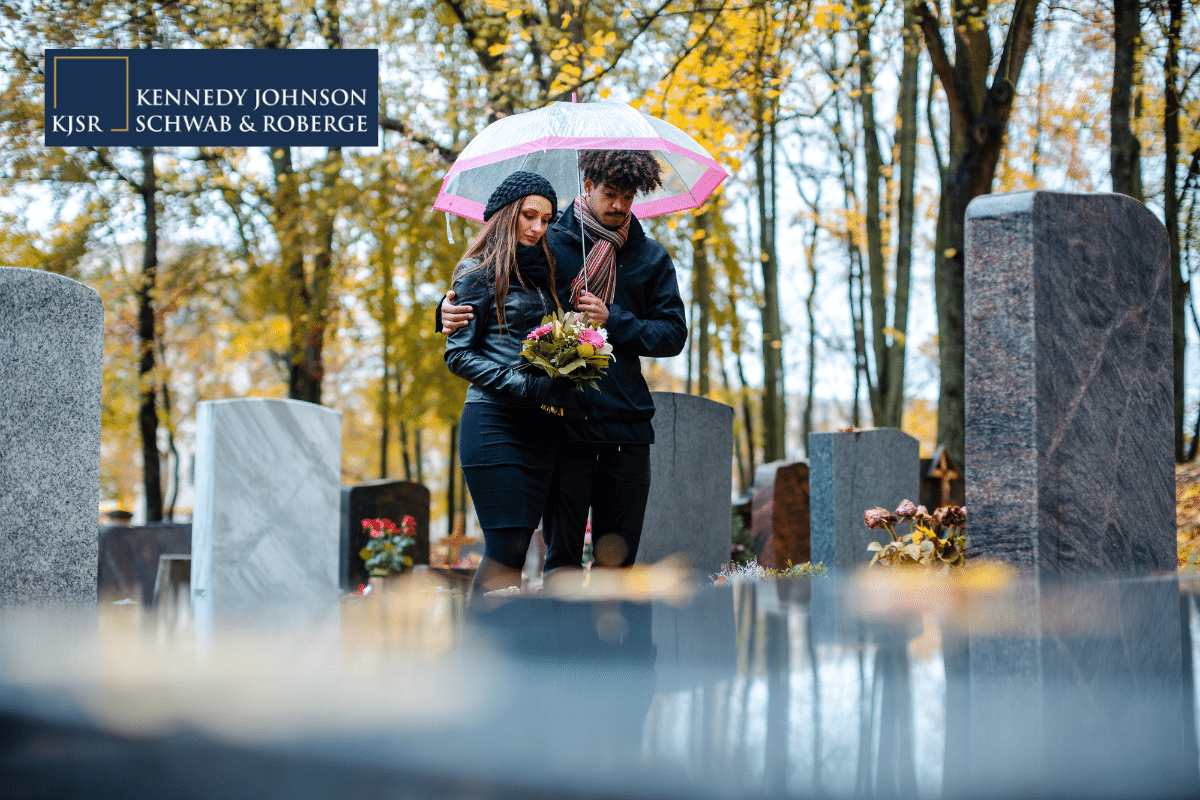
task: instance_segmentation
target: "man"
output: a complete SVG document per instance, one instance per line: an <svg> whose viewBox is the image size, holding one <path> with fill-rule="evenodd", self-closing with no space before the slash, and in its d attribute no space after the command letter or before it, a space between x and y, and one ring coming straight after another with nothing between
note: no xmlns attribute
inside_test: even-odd
<svg viewBox="0 0 1200 800"><path fill-rule="evenodd" d="M574 391L565 410L566 433L542 526L547 542L546 574L561 568L580 568L589 508L591 512L594 559L599 567L631 566L636 558L650 485L649 445L653 442L653 403L640 367L639 357L670 357L682 352L687 334L685 314L671 258L660 244L648 238L631 210L634 195L661 187L661 166L647 151L596 150L580 152L579 167L584 175L583 195L568 207L546 235L554 260L559 299L564 307L588 312L590 319L606 328L615 356L600 382L601 390ZM448 333L467 322L472 307L452 305L453 292L441 303L442 331ZM586 288L580 216L587 231Z"/></svg>

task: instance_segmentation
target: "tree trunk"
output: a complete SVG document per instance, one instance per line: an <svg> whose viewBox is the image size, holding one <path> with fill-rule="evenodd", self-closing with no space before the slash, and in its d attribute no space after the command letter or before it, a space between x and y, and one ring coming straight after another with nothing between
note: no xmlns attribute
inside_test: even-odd
<svg viewBox="0 0 1200 800"><path fill-rule="evenodd" d="M1131 120L1133 87L1136 73L1136 54L1140 38L1140 12L1141 0L1114 0L1114 68L1110 106L1111 130L1110 168L1114 192L1124 194L1142 200L1142 192L1140 168L1140 144L1133 129Z"/></svg>
<svg viewBox="0 0 1200 800"><path fill-rule="evenodd" d="M422 449L423 431L419 426L413 431L414 447L415 482L424 484L423 473L423 456Z"/></svg>
<svg viewBox="0 0 1200 800"><path fill-rule="evenodd" d="M1164 80L1164 129L1165 137L1164 160L1164 218L1168 234L1170 265L1172 277L1173 353L1174 367L1174 433L1176 462L1181 462L1185 459L1184 432L1184 370L1186 338L1186 308L1189 285L1181 271L1179 224L1179 198L1176 181L1179 152L1179 119L1178 62L1179 34L1182 22L1183 6L1182 0L1168 0L1169 22Z"/></svg>
<svg viewBox="0 0 1200 800"><path fill-rule="evenodd" d="M698 355L696 368L698 395L706 397L710 394L710 371L711 349L710 329L711 305L711 270L709 265L707 240L710 232L710 213L706 210L696 215L695 220L696 231L693 240L693 299L697 308L697 341Z"/></svg>
<svg viewBox="0 0 1200 800"><path fill-rule="evenodd" d="M950 115L949 159L943 177L935 265L935 295L938 308L940 385L938 416L938 439L950 456L961 463L964 447L963 243L966 207L972 199L990 191L1003 144L1022 65L1030 44L1039 0L1017 0L990 88L986 86L988 67L992 61L991 44L986 22L985 0L956 4L954 62L950 62L937 17L923 0L913 6L920 21L931 62L946 93Z"/></svg>
<svg viewBox="0 0 1200 800"><path fill-rule="evenodd" d="M147 522L161 522L163 515L163 499L160 458L157 439L158 423L156 382L154 377L156 324L153 302L155 293L158 261L157 254L157 179L154 161L154 147L142 147L141 151L143 162L143 179L140 189L144 206L145 232L142 273L138 288L138 328L140 352L139 369L139 393L140 397L139 422L142 444L143 478Z"/></svg>
<svg viewBox="0 0 1200 800"><path fill-rule="evenodd" d="M784 458L784 420L781 412L783 387L781 322L778 298L778 287L774 229L774 209L768 204L774 193L773 174L768 175L767 149L774 124L766 97L760 93L755 100L755 125L756 145L754 154L759 226L759 246L764 288L762 315L762 346L764 373L763 406L762 413L764 429L764 463Z"/></svg>
<svg viewBox="0 0 1200 800"><path fill-rule="evenodd" d="M918 91L920 51L919 33L916 26L911 4L906 3L903 40L904 48L898 105L897 157L900 175L899 182L895 291L893 300L892 341L887 347L888 364L886 392L881 388L883 399L883 416L876 424L900 429L903 417L906 362L906 343L915 205L915 191Z"/></svg>
<svg viewBox="0 0 1200 800"><path fill-rule="evenodd" d="M395 297L393 283L395 243L389 232L388 201L388 175L386 159L381 159L380 176L376 206L375 237L377 242L380 274L380 320L382 336L382 374L380 392L381 429L380 434L380 479L388 478L388 470L391 412L393 405L391 366L394 358L393 341L396 324ZM408 480L407 450L402 423L400 447L405 461L405 475Z"/></svg>
<svg viewBox="0 0 1200 800"><path fill-rule="evenodd" d="M805 301L808 340L807 357L806 399L801 424L801 443L808 457L808 436L813 430L812 420L814 408L814 396L816 377L816 348L815 301L818 278L816 255L820 225L815 202L811 236L806 251L806 258L810 279L810 288Z"/></svg>
<svg viewBox="0 0 1200 800"><path fill-rule="evenodd" d="M860 3L856 8L856 21L858 69L860 83L858 96L862 125L862 134L866 185L865 189L866 211L864 218L872 327L871 341L875 367L875 380L868 383L869 400L875 425L883 425L883 399L888 390L890 360L887 353L886 336L884 330L887 326L887 296L883 234L883 223L880 200L880 185L883 181L883 167L874 108L874 68L870 37L872 21L870 6Z"/></svg>
<svg viewBox="0 0 1200 800"><path fill-rule="evenodd" d="M404 480L408 481L413 481L412 462L410 457L406 422L402 421L399 426L399 444L402 456Z"/></svg>

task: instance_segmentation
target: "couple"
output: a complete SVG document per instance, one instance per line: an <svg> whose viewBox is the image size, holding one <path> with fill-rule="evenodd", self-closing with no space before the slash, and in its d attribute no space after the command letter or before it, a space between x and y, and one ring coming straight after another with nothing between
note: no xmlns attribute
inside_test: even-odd
<svg viewBox="0 0 1200 800"><path fill-rule="evenodd" d="M455 270L453 288L439 308L440 329L448 335L444 359L452 372L470 382L460 422L459 455L484 536L485 552L471 590L480 593L518 586L529 543L540 519L548 548L545 569L548 582L580 568L590 510L596 565L622 568L635 562L649 489L653 404L638 358L674 356L682 351L688 332L672 260L662 246L647 237L630 210L635 195L661 186L661 167L647 151L581 150L578 165L584 176L583 193L557 217L557 197L549 182L535 173L517 172L507 177L490 196L484 215L485 225ZM518 369L523 338L558 308L587 312L590 320L605 328L615 356L600 381L601 390L575 390L569 380ZM541 410L544 404L564 409L562 417ZM581 221L586 233L586 264L581 241Z"/></svg>

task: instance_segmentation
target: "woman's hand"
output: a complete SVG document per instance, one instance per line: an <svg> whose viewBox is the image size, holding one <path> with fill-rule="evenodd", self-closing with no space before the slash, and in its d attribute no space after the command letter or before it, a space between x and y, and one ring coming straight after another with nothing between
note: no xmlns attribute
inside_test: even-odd
<svg viewBox="0 0 1200 800"><path fill-rule="evenodd" d="M472 307L468 305L464 306L455 305L450 302L455 296L455 292L451 289L445 296L441 304L442 333L449 336L456 330L466 325L468 321L473 318Z"/></svg>
<svg viewBox="0 0 1200 800"><path fill-rule="evenodd" d="M590 323L599 326L604 326L608 318L609 314L608 306L599 298L583 290L580 294L577 304L577 310L581 312L587 312ZM443 314L445 314L445 306L443 303Z"/></svg>

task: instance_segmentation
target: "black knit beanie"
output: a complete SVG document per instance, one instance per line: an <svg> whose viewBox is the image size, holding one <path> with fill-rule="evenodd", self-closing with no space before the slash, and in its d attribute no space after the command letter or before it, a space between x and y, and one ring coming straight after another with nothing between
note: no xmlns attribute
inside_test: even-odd
<svg viewBox="0 0 1200 800"><path fill-rule="evenodd" d="M549 181L537 174L525 171L517 171L505 178L493 192L489 198L482 218L486 222L499 210L510 203L531 195L539 195L550 201L552 208L552 218L557 215L557 198L553 188Z"/></svg>

